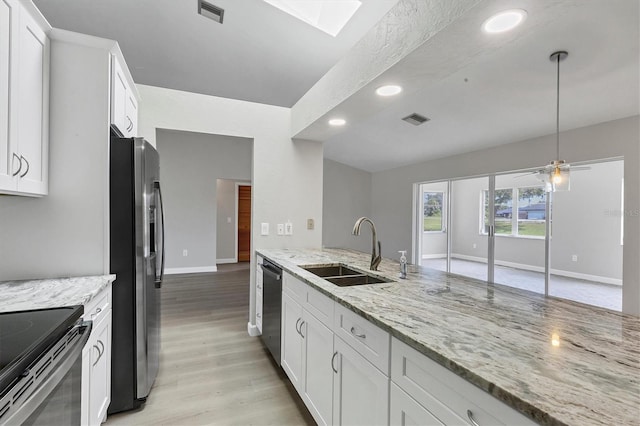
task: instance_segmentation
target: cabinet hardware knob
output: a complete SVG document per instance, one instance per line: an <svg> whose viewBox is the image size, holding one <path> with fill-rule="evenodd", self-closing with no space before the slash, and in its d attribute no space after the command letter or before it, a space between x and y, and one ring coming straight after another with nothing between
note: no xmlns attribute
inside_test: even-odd
<svg viewBox="0 0 640 426"><path fill-rule="evenodd" d="M467 411L467 415L469 420L473 426L480 426L476 421L473 416L473 415L472 411L468 409Z"/></svg>
<svg viewBox="0 0 640 426"><path fill-rule="evenodd" d="M355 329L355 327L351 327L350 332L355 336L359 338L366 338L366 336L363 332L363 334L358 334Z"/></svg>
<svg viewBox="0 0 640 426"><path fill-rule="evenodd" d="M28 161L25 157L21 155L20 158L22 160L27 164L27 168L24 173L20 174L20 176L18 177L22 178L27 175L28 171L29 173L30 165ZM21 162L22 164L22 161Z"/></svg>
<svg viewBox="0 0 640 426"><path fill-rule="evenodd" d="M331 361L331 366L332 370L336 373L338 373L338 371L335 367L334 365L334 361L338 353L336 350L333 355Z"/></svg>
<svg viewBox="0 0 640 426"><path fill-rule="evenodd" d="M22 168L22 162L20 156L19 156L15 153L13 153L13 157L17 159L19 163L19 168L11 175L14 176L15 176L19 174ZM13 162L12 165L13 167Z"/></svg>

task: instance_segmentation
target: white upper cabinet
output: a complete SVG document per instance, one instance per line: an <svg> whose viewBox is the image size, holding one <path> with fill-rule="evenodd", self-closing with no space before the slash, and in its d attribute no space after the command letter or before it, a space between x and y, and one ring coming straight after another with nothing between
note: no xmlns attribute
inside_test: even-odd
<svg viewBox="0 0 640 426"><path fill-rule="evenodd" d="M112 82L111 105L111 121L118 129L124 137L132 137L137 136L138 120L138 101L133 82L128 78L128 74L118 58L115 54L112 58Z"/></svg>
<svg viewBox="0 0 640 426"><path fill-rule="evenodd" d="M21 195L40 196L48 194L49 106L49 69L50 43L47 32L51 29L31 3L23 3L16 0L0 0L0 193Z"/></svg>

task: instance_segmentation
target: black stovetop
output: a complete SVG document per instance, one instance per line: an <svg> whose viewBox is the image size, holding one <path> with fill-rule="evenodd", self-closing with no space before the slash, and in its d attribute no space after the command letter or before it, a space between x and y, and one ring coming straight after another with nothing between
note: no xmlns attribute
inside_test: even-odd
<svg viewBox="0 0 640 426"><path fill-rule="evenodd" d="M27 367L35 361L71 327L83 315L83 306L72 306L74 307L53 308L36 310L0 313L0 397L7 388L22 374Z"/></svg>

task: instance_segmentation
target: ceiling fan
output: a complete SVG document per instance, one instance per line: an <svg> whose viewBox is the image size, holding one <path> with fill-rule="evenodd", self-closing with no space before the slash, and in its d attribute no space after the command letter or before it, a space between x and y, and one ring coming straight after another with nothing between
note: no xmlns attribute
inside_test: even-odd
<svg viewBox="0 0 640 426"><path fill-rule="evenodd" d="M521 177L529 175L534 175L544 183L546 192L567 191L570 189L570 171L586 170L590 170L590 167L584 166L571 167L571 165L560 158L559 128L560 82L560 62L568 57L568 52L564 51L556 51L550 55L550 60L557 63L557 79L556 92L557 96L556 109L556 159L552 161L547 165L529 173L516 177Z"/></svg>

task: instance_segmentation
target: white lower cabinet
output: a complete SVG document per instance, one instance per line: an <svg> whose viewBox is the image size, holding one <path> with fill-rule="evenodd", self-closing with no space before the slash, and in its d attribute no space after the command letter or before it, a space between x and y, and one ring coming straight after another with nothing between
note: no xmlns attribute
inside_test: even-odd
<svg viewBox="0 0 640 426"><path fill-rule="evenodd" d="M107 410L110 403L111 389L111 344L112 322L111 297L111 289L110 285L85 306L84 319L93 321L91 334L83 349L82 374L81 421L81 425L97 426L106 420Z"/></svg>
<svg viewBox="0 0 640 426"><path fill-rule="evenodd" d="M299 303L294 300L287 292L283 292L282 297L281 343L281 365L299 394L302 394L302 336L298 328L302 320L302 309Z"/></svg>
<svg viewBox="0 0 640 426"><path fill-rule="evenodd" d="M407 400L399 399L399 403L393 404L393 396L391 418L393 424L411 424L398 422L405 415L403 410L416 418L420 412L423 419L435 418L437 421L421 424L467 425L480 426L513 425L527 426L536 424L534 422L479 388L397 339L392 338L391 376L392 382L422 408L421 412L414 404L413 409L405 409L410 405Z"/></svg>
<svg viewBox="0 0 640 426"><path fill-rule="evenodd" d="M333 396L333 425L386 425L389 421L389 378L339 337L334 335L334 343L337 354L335 361L337 372L334 377Z"/></svg>
<svg viewBox="0 0 640 426"><path fill-rule="evenodd" d="M396 384L392 382L390 392L390 424L394 426L442 426L445 424L441 422L427 410L401 389Z"/></svg>
<svg viewBox="0 0 640 426"><path fill-rule="evenodd" d="M333 379L332 362L334 362L334 338L333 331L307 311L303 309L301 332L303 340L303 392L302 397L318 425L332 425L332 405Z"/></svg>

